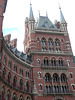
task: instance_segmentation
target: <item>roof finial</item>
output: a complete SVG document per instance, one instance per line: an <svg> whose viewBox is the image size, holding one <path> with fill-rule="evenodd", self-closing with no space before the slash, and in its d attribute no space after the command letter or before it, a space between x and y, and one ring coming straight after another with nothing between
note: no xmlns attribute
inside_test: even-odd
<svg viewBox="0 0 75 100"><path fill-rule="evenodd" d="M31 4L31 0L30 1L30 6Z"/></svg>

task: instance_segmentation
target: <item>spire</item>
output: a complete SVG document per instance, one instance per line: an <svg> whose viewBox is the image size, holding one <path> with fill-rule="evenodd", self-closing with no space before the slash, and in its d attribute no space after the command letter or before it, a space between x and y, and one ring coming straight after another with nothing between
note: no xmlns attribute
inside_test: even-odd
<svg viewBox="0 0 75 100"><path fill-rule="evenodd" d="M60 22L61 22L65 21L65 19L61 10L61 7L59 7L60 11Z"/></svg>
<svg viewBox="0 0 75 100"><path fill-rule="evenodd" d="M29 18L34 18L32 7L31 2L30 4L30 11Z"/></svg>

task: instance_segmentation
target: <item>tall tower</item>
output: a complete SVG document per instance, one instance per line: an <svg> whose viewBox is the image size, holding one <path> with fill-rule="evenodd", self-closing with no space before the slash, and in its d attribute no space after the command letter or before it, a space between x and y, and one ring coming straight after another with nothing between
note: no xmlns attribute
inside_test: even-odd
<svg viewBox="0 0 75 100"><path fill-rule="evenodd" d="M71 99L71 95L74 93L73 89L74 85L72 85L72 81L75 84L75 80L74 79L75 75L74 73L75 71L73 59L73 55L70 42L69 36L67 28L67 24L64 17L60 7L60 22L56 22L55 25L52 23L48 17L49 16L40 16L40 14L38 20L35 25L35 20L33 14L32 7L30 4L30 14L29 18L26 18L25 23L25 36L24 47L25 53L27 53L31 55L32 63L33 69L32 67L33 76L33 80L35 80L35 85L37 93L36 97L34 92L33 95L33 100L39 100L37 99L42 100L40 99L47 100L68 100L69 97L69 100L73 100L75 99L74 95ZM72 80L71 79L72 77Z"/></svg>
<svg viewBox="0 0 75 100"><path fill-rule="evenodd" d="M29 53L30 53L31 48L32 50L36 50L35 37L35 30L34 32L35 28L34 29L35 25L35 21L32 8L32 5L30 3L30 9L29 18L26 18L25 23L25 34L24 47L24 52L28 54Z"/></svg>

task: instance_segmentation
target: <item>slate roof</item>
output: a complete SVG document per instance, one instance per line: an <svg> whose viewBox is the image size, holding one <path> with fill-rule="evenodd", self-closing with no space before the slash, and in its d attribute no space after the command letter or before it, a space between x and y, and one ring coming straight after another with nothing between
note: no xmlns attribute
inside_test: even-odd
<svg viewBox="0 0 75 100"><path fill-rule="evenodd" d="M31 3L30 5L30 9L29 18L34 18L32 7Z"/></svg>
<svg viewBox="0 0 75 100"><path fill-rule="evenodd" d="M60 22L66 21L65 20L65 19L62 12L60 7L59 6L60 12Z"/></svg>
<svg viewBox="0 0 75 100"><path fill-rule="evenodd" d="M56 28L54 24L51 22L47 16L39 16L39 18L36 24L36 28Z"/></svg>
<svg viewBox="0 0 75 100"><path fill-rule="evenodd" d="M11 45L11 43L7 44L7 45L9 48L13 53L14 54L19 58L24 61L29 62L27 63L31 63L30 56L22 52L18 51L18 49L17 48L13 48ZM7 42L7 40L4 36L4 40L6 44Z"/></svg>

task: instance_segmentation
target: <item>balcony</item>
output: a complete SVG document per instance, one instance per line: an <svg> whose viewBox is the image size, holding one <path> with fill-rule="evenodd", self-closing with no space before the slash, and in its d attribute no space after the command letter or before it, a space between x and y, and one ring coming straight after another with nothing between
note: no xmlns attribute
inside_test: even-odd
<svg viewBox="0 0 75 100"><path fill-rule="evenodd" d="M50 69L54 69L65 70L63 69L67 70L68 68L68 66L64 60L63 64L59 64L57 60L54 65L52 62L51 64L51 61L48 61L48 62L44 64L44 63L40 66L44 69L48 69L46 68Z"/></svg>
<svg viewBox="0 0 75 100"><path fill-rule="evenodd" d="M43 94L44 95L73 95L73 92L72 91L62 92L48 92L44 91Z"/></svg>

